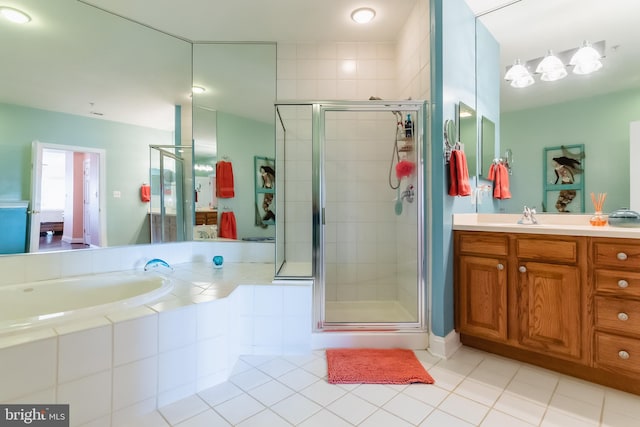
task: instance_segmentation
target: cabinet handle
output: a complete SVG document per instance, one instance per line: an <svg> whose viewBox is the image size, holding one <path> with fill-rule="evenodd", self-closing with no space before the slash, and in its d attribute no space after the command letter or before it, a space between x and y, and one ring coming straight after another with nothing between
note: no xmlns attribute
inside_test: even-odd
<svg viewBox="0 0 640 427"><path fill-rule="evenodd" d="M622 350L618 352L618 355L620 359L626 360L630 358L630 354L626 351Z"/></svg>
<svg viewBox="0 0 640 427"><path fill-rule="evenodd" d="M618 260L624 261L628 258L626 253L622 252L621 252L616 255Z"/></svg>
<svg viewBox="0 0 640 427"><path fill-rule="evenodd" d="M497 269L501 271L504 270L504 265L501 263L500 262L497 266Z"/></svg>
<svg viewBox="0 0 640 427"><path fill-rule="evenodd" d="M518 268L519 272L524 273L528 270L527 269L525 266L521 266Z"/></svg>
<svg viewBox="0 0 640 427"><path fill-rule="evenodd" d="M618 281L618 286L621 288L626 288L630 285L629 284L626 280L622 279Z"/></svg>
<svg viewBox="0 0 640 427"><path fill-rule="evenodd" d="M619 314L618 312L617 318L622 321L627 321L629 318L628 314L624 312L620 312Z"/></svg>

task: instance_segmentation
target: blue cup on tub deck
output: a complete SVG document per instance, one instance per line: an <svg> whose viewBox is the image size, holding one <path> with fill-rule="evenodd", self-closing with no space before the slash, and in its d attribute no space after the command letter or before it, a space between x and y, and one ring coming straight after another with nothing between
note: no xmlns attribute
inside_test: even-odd
<svg viewBox="0 0 640 427"><path fill-rule="evenodd" d="M214 268L222 268L223 266L224 259L223 256L219 255L217 255L213 257L213 264Z"/></svg>

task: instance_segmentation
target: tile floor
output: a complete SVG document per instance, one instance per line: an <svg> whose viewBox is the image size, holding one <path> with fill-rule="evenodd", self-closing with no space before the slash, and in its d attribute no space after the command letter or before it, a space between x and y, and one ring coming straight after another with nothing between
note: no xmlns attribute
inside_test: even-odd
<svg viewBox="0 0 640 427"><path fill-rule="evenodd" d="M326 360L323 350L300 356L242 356L228 381L154 412L135 422L135 427L190 427L237 426L274 427L287 426L330 427L353 426L391 427L414 426L449 427L477 426L488 427L581 427L591 426L624 427L640 426L640 397L469 348L463 347L451 359L441 360L424 351L416 351L416 355L437 382L433 385L329 385L326 380Z"/></svg>

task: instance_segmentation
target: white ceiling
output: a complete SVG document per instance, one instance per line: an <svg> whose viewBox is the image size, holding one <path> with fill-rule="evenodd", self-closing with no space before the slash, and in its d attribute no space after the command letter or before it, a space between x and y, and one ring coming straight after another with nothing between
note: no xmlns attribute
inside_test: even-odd
<svg viewBox="0 0 640 427"><path fill-rule="evenodd" d="M131 20L192 41L395 41L417 0L181 0L3 0L2 4L23 9L31 14L33 22L20 28L0 21L0 51L2 79L0 83L0 102L4 102L95 117L91 111L103 114L102 118L161 129L173 129L174 104L190 105L191 63L189 42L149 31ZM557 100L571 91L571 96L586 96L592 92L603 92L640 85L640 45L640 26L635 21L640 14L640 0L522 0L516 3L503 0L466 0L472 10L479 13L507 3L515 3L480 18L501 44L503 68L512 63L515 58L528 59L542 56L549 49L560 51L576 46L584 39L608 42L604 69L584 79L569 78L550 84L539 83L520 91L502 85L502 102L510 108ZM370 26L355 25L349 18L351 10L366 5L377 9L377 17ZM95 8L101 8L128 19L118 19ZM621 65L627 62L631 64L629 74Z"/></svg>
<svg viewBox="0 0 640 427"><path fill-rule="evenodd" d="M395 40L417 0L210 0L82 0L88 3L172 34L194 41L390 41ZM373 22L366 26L354 24L350 17L351 11L364 6L376 9L376 16Z"/></svg>

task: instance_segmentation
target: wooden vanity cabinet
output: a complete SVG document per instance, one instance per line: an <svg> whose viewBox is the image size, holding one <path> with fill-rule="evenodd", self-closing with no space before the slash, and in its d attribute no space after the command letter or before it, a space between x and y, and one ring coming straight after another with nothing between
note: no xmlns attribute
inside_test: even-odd
<svg viewBox="0 0 640 427"><path fill-rule="evenodd" d="M195 211L195 225L217 225L217 211Z"/></svg>
<svg viewBox="0 0 640 427"><path fill-rule="evenodd" d="M517 326L516 330L518 345L527 349L571 360L588 361L590 351L588 329L589 320L587 316L589 300L586 272L586 239L579 237L565 237L530 235L514 235L513 240L515 251L513 283L515 290L515 304L517 312Z"/></svg>
<svg viewBox="0 0 640 427"><path fill-rule="evenodd" d="M591 251L593 258L591 275L595 291L594 314L595 336L595 348L594 361L596 367L613 372L627 372L633 374L640 374L640 243L627 239L593 238L591 244Z"/></svg>
<svg viewBox="0 0 640 427"><path fill-rule="evenodd" d="M495 232L454 230L454 250L456 263L454 271L456 327L464 344L640 395L640 239Z"/></svg>
<svg viewBox="0 0 640 427"><path fill-rule="evenodd" d="M506 235L483 233L462 233L456 235L456 247L458 267L455 272L457 287L457 324L459 332L506 342L507 338L507 267L508 240Z"/></svg>
<svg viewBox="0 0 640 427"><path fill-rule="evenodd" d="M455 271L456 323L463 344L467 341L476 342L478 338L504 344L509 348L539 353L557 358L588 363L590 356L590 348L588 311L589 299L586 271L586 238L580 237L462 231L454 231L456 263Z"/></svg>

